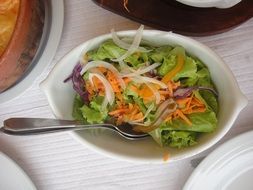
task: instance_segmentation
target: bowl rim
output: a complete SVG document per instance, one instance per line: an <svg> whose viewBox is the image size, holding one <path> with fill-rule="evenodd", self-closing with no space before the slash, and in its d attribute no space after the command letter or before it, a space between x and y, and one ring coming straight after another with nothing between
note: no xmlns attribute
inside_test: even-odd
<svg viewBox="0 0 253 190"><path fill-rule="evenodd" d="M173 157L169 161L170 163L194 156L206 150L211 147L219 141L229 130L232 126L240 111L246 106L248 102L246 98L242 93L235 78L235 77L230 69L220 57L218 54L217 54L207 46L189 37L188 37L170 32L161 31L157 30L144 30L143 33L144 36L155 35L169 35L170 38L175 38L180 39L187 43L187 42L193 46L197 46L199 48L204 49L205 52L213 57L216 61L216 62L222 66L224 71L226 72L230 79L230 83L233 84L233 88L239 90L237 95L240 103L238 103L237 108L234 113L231 117L231 119L225 127L211 140L204 145L200 146L189 152L185 156L185 154ZM70 135L76 140L90 149L101 154L112 158L116 158L120 160L137 163L166 163L160 158L159 160L158 158L148 159L142 158L123 155L113 152L107 150L93 144L87 141L83 138L76 132L70 132ZM47 90L47 86L50 82L54 72L60 67L60 63L67 59L70 54L84 46L84 45L92 43L92 42L100 39L105 40L111 38L111 33L106 34L95 37L80 44L72 49L60 59L50 72L44 81L40 82L40 87L47 97L50 107L57 118L59 114L56 109L52 105L53 103L48 96ZM124 31L117 32L118 35L123 36L130 36L135 34L136 30L126 30Z"/></svg>

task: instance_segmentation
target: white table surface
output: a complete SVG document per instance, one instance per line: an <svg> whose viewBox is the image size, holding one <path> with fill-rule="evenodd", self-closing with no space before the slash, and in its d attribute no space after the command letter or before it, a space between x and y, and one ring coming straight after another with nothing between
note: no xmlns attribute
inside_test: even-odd
<svg viewBox="0 0 253 190"><path fill-rule="evenodd" d="M191 160L206 155L221 143L243 132L248 131L253 129L253 18L238 27L228 32L222 34L206 37L196 37L194 38L210 47L221 56L232 70L238 81L241 89L248 99L250 104L240 114L233 127L220 143L207 151L190 159L170 164L153 165L143 164L136 164L115 160L93 152L77 142L67 133L45 135L26 137L13 137L0 134L0 150L16 161L27 173L31 178L39 190L74 190L78 189L85 190L116 190L120 189L135 190L146 190L150 189L169 190L177 190L182 189L183 185L194 169ZM97 36L109 32L112 27L118 30L134 29L138 28L139 24L114 14L99 7L89 0L70 0L65 2L65 21L62 38L58 50L52 63L46 66L44 72L34 81L33 85L20 96L10 101L0 105L0 125L2 125L2 121L10 117L42 117L53 118L53 115L49 107L45 97L39 89L38 84L46 77L48 73L55 64L62 56L80 43Z"/></svg>

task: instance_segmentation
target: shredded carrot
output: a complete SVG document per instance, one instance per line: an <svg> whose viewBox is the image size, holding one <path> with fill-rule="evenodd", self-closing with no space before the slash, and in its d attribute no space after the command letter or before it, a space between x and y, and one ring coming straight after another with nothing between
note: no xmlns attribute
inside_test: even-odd
<svg viewBox="0 0 253 190"><path fill-rule="evenodd" d="M192 112L193 113L202 113L206 111L206 107L200 107L202 108L193 109Z"/></svg>
<svg viewBox="0 0 253 190"><path fill-rule="evenodd" d="M179 117L184 120L187 124L191 126L192 124L192 122L184 115L180 109L177 109L176 111Z"/></svg>
<svg viewBox="0 0 253 190"><path fill-rule="evenodd" d="M190 100L190 98L183 98L185 99L180 99L176 100L177 104L180 106L185 106Z"/></svg>
<svg viewBox="0 0 253 190"><path fill-rule="evenodd" d="M130 110L132 110L134 106L132 105L134 104L130 103L128 105Z"/></svg>
<svg viewBox="0 0 253 190"><path fill-rule="evenodd" d="M131 80L131 79L127 77L123 78L123 79L125 83L126 84L127 84L132 81Z"/></svg>
<svg viewBox="0 0 253 190"><path fill-rule="evenodd" d="M138 120L143 119L144 116L142 112L138 112L140 113L134 115L133 118L133 120Z"/></svg>
<svg viewBox="0 0 253 190"><path fill-rule="evenodd" d="M133 84L131 84L129 88L134 92L138 94L139 94L139 89Z"/></svg>
<svg viewBox="0 0 253 190"><path fill-rule="evenodd" d="M172 83L170 81L167 83L169 94L172 98L173 95L173 92Z"/></svg>
<svg viewBox="0 0 253 190"><path fill-rule="evenodd" d="M106 68L102 67L98 67L98 70L104 74L105 73L108 71Z"/></svg>
<svg viewBox="0 0 253 190"><path fill-rule="evenodd" d="M121 125L123 122L123 116L122 115L118 117L116 121L116 125Z"/></svg>
<svg viewBox="0 0 253 190"><path fill-rule="evenodd" d="M178 89L176 88L180 87L181 83L180 85L180 81L176 82L170 81L172 85L173 90Z"/></svg>
<svg viewBox="0 0 253 190"><path fill-rule="evenodd" d="M120 102L123 102L123 95L119 92L115 93L115 94L117 98Z"/></svg>
<svg viewBox="0 0 253 190"><path fill-rule="evenodd" d="M122 114L129 110L130 109L126 109L122 108L123 109L119 109L109 112L109 115L115 115Z"/></svg>
<svg viewBox="0 0 253 190"><path fill-rule="evenodd" d="M118 107L122 107L122 101L116 101L117 108Z"/></svg>
<svg viewBox="0 0 253 190"><path fill-rule="evenodd" d="M195 104L202 105L204 104L202 101L195 97L194 96L193 102L194 100Z"/></svg>
<svg viewBox="0 0 253 190"><path fill-rule="evenodd" d="M135 106L134 108L130 114L129 113L129 118L130 120L134 120L135 113L136 115L138 112L138 110Z"/></svg>
<svg viewBox="0 0 253 190"><path fill-rule="evenodd" d="M163 121L167 122L172 120L172 114L169 114L165 120Z"/></svg>
<svg viewBox="0 0 253 190"><path fill-rule="evenodd" d="M165 162L169 160L170 156L169 152L166 150L164 153L163 158L164 163Z"/></svg>
<svg viewBox="0 0 253 190"><path fill-rule="evenodd" d="M193 98L193 94L192 94L189 99L189 101L186 106L186 107L188 110L190 106Z"/></svg>
<svg viewBox="0 0 253 190"><path fill-rule="evenodd" d="M115 75L115 74L108 70L106 76L113 89L114 92L120 92L121 90L121 88L119 84L118 80Z"/></svg>
<svg viewBox="0 0 253 190"><path fill-rule="evenodd" d="M160 95L170 95L171 93L169 91L159 90Z"/></svg>

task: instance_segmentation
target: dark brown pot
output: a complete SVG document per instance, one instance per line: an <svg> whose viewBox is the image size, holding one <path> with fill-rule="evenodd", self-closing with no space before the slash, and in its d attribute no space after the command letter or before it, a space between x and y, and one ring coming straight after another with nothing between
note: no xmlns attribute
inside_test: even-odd
<svg viewBox="0 0 253 190"><path fill-rule="evenodd" d="M20 79L27 69L36 53L37 49L38 49L40 40L42 35L44 19L44 12L43 3L38 0L20 0L20 5L19 14L17 18L16 25L10 41L7 47L4 52L0 58L0 92L4 91L11 86Z"/></svg>

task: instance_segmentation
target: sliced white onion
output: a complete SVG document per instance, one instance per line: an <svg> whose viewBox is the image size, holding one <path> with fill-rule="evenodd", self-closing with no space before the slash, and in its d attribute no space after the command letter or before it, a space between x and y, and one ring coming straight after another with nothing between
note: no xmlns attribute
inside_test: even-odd
<svg viewBox="0 0 253 190"><path fill-rule="evenodd" d="M177 108L177 104L173 101L169 101L172 99L169 99L168 104L166 101L167 106L166 104L165 109L161 110L161 113L159 109L160 114L159 115L156 111L156 118L157 116L156 120L153 125L155 127L159 126L164 120L165 118L163 117L167 117L170 113L173 113ZM173 107L172 108L168 108L170 104L173 104Z"/></svg>
<svg viewBox="0 0 253 190"><path fill-rule="evenodd" d="M95 73L101 75L106 78L101 71L97 68L93 68L89 70L93 73Z"/></svg>
<svg viewBox="0 0 253 190"><path fill-rule="evenodd" d="M88 52L85 50L84 52L83 50L79 58L79 63L80 61L81 65L85 65L88 61L88 58L86 54Z"/></svg>
<svg viewBox="0 0 253 190"><path fill-rule="evenodd" d="M126 74L121 77L131 77L138 76L142 74L146 73L156 68L162 64L160 63L155 63L149 66L144 68L145 69L135 70L131 72L133 73Z"/></svg>
<svg viewBox="0 0 253 190"><path fill-rule="evenodd" d="M127 123L129 123L131 125L142 126L146 126L147 127L151 125L151 123L143 123L130 121L127 121Z"/></svg>
<svg viewBox="0 0 253 190"><path fill-rule="evenodd" d="M167 87L168 86L164 83L160 81L153 78L141 76L136 76L134 77L130 77L133 81L139 83L138 81L144 81L150 83L156 84L160 86L161 88L166 89Z"/></svg>
<svg viewBox="0 0 253 190"><path fill-rule="evenodd" d="M112 39L115 44L123 49L129 50L128 49L130 48L131 44L125 42L118 37L114 29L111 30L112 38ZM136 49L141 52L148 52L151 50L147 50L147 49L143 47L140 47Z"/></svg>
<svg viewBox="0 0 253 190"><path fill-rule="evenodd" d="M92 68L98 67L102 67L106 68L110 70L114 73L119 73L117 69L111 64L107 62L103 61L92 61L90 62L83 66L83 67L80 73L82 75L87 71Z"/></svg>
<svg viewBox="0 0 253 190"><path fill-rule="evenodd" d="M89 62L85 65L83 67L80 73L82 75L87 71L93 68L99 67L103 67L108 69L113 72L116 76L122 88L125 89L126 87L125 83L121 77L120 78L119 72L113 65L107 62L103 61L92 61L90 62Z"/></svg>
<svg viewBox="0 0 253 190"><path fill-rule="evenodd" d="M106 106L107 104L105 101L109 101L107 102L111 105L113 104L115 99L115 95L113 91L112 87L105 77L102 75L95 73L89 73L89 80L93 86L94 86L92 78L95 76L96 77L101 81L104 86L105 90L105 97L103 104L103 106Z"/></svg>
<svg viewBox="0 0 253 190"><path fill-rule="evenodd" d="M161 104L158 108L155 114L155 121L157 119L168 106L168 105L173 104L175 104L175 101L171 98L169 99L168 99Z"/></svg>
<svg viewBox="0 0 253 190"><path fill-rule="evenodd" d="M156 103L157 104L159 104L160 100L161 100L160 95L160 94L157 89L156 89L147 81L146 81L139 77L135 77L131 79L136 83L140 83L143 84L143 83L147 85L147 87L151 90L155 97Z"/></svg>
<svg viewBox="0 0 253 190"><path fill-rule="evenodd" d="M122 61L129 56L135 52L139 47L142 37L142 35L144 27L142 24L137 31L135 36L133 42L125 54L118 58L117 59L113 59L113 61L117 62Z"/></svg>
<svg viewBox="0 0 253 190"><path fill-rule="evenodd" d="M150 132L154 130L155 129L160 126L160 124L164 121L164 117L172 113L177 109L177 105L175 101L173 99L169 99L165 101L164 101L158 108L155 114L155 117L154 122L148 125L149 126L145 125L136 124L136 126L134 130L145 132ZM173 106L171 109L171 105Z"/></svg>
<svg viewBox="0 0 253 190"><path fill-rule="evenodd" d="M126 43L132 44L133 42L133 37L124 37L120 39L122 40L122 41ZM145 44L150 44L150 42L146 40L142 39L141 42ZM148 52L152 51L152 48L151 50L147 50Z"/></svg>
<svg viewBox="0 0 253 190"><path fill-rule="evenodd" d="M101 108L103 110L105 110L109 102L108 102L107 98L104 98Z"/></svg>
<svg viewBox="0 0 253 190"><path fill-rule="evenodd" d="M129 66L122 60L120 60L119 63L121 69L121 73L123 71L126 73L128 73L129 69L128 68ZM114 56L117 58L121 57L120 56L120 55L117 51L113 51Z"/></svg>

